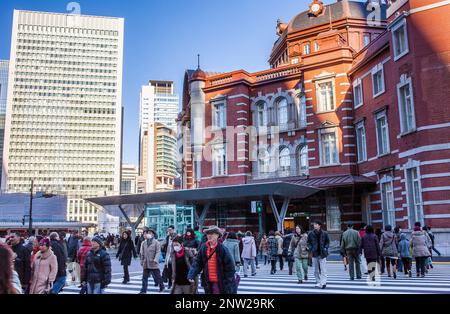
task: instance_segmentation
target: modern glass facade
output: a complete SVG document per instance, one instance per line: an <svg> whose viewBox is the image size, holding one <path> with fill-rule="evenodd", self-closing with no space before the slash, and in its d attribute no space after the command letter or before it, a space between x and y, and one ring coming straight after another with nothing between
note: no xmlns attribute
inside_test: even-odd
<svg viewBox="0 0 450 314"><path fill-rule="evenodd" d="M3 163L3 154L4 140L5 122L6 110L7 96L9 69L9 61L5 60L0 60L0 165L4 164ZM2 169L0 166L0 179L2 174ZM0 190L2 187L0 181Z"/></svg>
<svg viewBox="0 0 450 314"><path fill-rule="evenodd" d="M157 233L159 239L164 239L166 235L167 228L172 225L175 226L175 232L179 234L183 234L188 227L193 227L194 221L194 206L190 205L156 205L152 206L146 206L145 211L144 225L148 227L154 229Z"/></svg>

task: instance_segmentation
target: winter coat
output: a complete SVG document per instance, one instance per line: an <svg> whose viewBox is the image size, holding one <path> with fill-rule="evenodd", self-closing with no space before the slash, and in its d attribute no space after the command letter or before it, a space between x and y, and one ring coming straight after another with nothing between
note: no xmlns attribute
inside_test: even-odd
<svg viewBox="0 0 450 314"><path fill-rule="evenodd" d="M28 286L31 278L31 261L30 263L31 256L31 252L25 247L20 243L11 247L16 255L14 263L14 267L19 276L22 286Z"/></svg>
<svg viewBox="0 0 450 314"><path fill-rule="evenodd" d="M269 236L268 241L268 251L269 259L272 260L277 260L278 252L278 240L273 236Z"/></svg>
<svg viewBox="0 0 450 314"><path fill-rule="evenodd" d="M396 235L391 231L385 231L381 237L380 242L380 247L381 253L383 257L398 257L398 239Z"/></svg>
<svg viewBox="0 0 450 314"><path fill-rule="evenodd" d="M119 248L117 252L116 257L117 258L121 261L121 265L125 266L129 266L131 263L132 257L136 258L137 256L136 250L132 240L130 239L132 238L128 238L125 240L121 239L120 243Z"/></svg>
<svg viewBox="0 0 450 314"><path fill-rule="evenodd" d="M361 239L360 250L360 254L364 254L364 257L368 260L377 260L380 258L381 254L378 237L375 234L371 233L366 233L366 235Z"/></svg>
<svg viewBox="0 0 450 314"><path fill-rule="evenodd" d="M321 230L318 232L314 230L308 234L308 249L312 254L313 257L317 258L317 257L322 259L327 257L329 254L329 250L330 240L327 232ZM319 235L320 237L320 243L319 240ZM320 255L319 252L319 248L320 250Z"/></svg>
<svg viewBox="0 0 450 314"><path fill-rule="evenodd" d="M101 288L103 289L111 283L111 262L110 257L105 248L101 247L99 250L95 251L93 249L88 253L84 267L84 275L83 277L87 283L101 283Z"/></svg>
<svg viewBox="0 0 450 314"><path fill-rule="evenodd" d="M161 246L158 240L154 238L150 240L146 240L142 242L140 250L141 266L145 269L159 269L159 262L161 251ZM148 241L149 241L150 244L148 244Z"/></svg>
<svg viewBox="0 0 450 314"><path fill-rule="evenodd" d="M407 238L406 234L401 234L401 239L398 246L399 252L401 258L411 258L410 246L410 242Z"/></svg>
<svg viewBox="0 0 450 314"><path fill-rule="evenodd" d="M82 245L78 251L77 255L77 259L80 265L80 269L81 281L85 281L83 277L84 275L84 267L86 262L87 256L91 249L92 249L92 245L91 241L83 241Z"/></svg>
<svg viewBox="0 0 450 314"><path fill-rule="evenodd" d="M268 254L269 247L268 246L268 240L266 239L261 239L260 246L259 244L259 249L261 253L263 256L267 256Z"/></svg>
<svg viewBox="0 0 450 314"><path fill-rule="evenodd" d="M58 269L57 278L66 276L66 259L64 255L63 249L61 245L58 241L52 239L51 243L51 247L57 259L58 263Z"/></svg>
<svg viewBox="0 0 450 314"><path fill-rule="evenodd" d="M64 256L66 261L68 260L68 250L67 243L65 239L64 239L59 242L59 244L60 244L63 251Z"/></svg>
<svg viewBox="0 0 450 314"><path fill-rule="evenodd" d="M355 230L351 228L348 229L348 230L344 232L342 236L341 247L341 251L344 252L347 250L354 249L359 249L361 244L361 238L358 231Z"/></svg>
<svg viewBox="0 0 450 314"><path fill-rule="evenodd" d="M241 255L243 259L252 259L256 258L256 245L254 237L250 236L247 236L242 239L243 244L243 250Z"/></svg>
<svg viewBox="0 0 450 314"><path fill-rule="evenodd" d="M234 263L235 266L236 264L236 272L238 272L240 268L237 264L239 263L240 265L241 257L240 259L239 243L240 241L236 239L228 239L224 241L223 246L227 248L228 250L229 251Z"/></svg>
<svg viewBox="0 0 450 314"><path fill-rule="evenodd" d="M80 246L80 242L78 237L70 236L67 242L67 253L69 261L73 261L76 259L78 250L79 250Z"/></svg>
<svg viewBox="0 0 450 314"><path fill-rule="evenodd" d="M235 264L229 250L224 245L219 242L215 251L217 263L217 274L219 290L221 294L237 294L237 288L235 282ZM188 279L193 279L202 272L201 278L203 285L206 294L211 294L212 290L209 283L206 279L209 278L207 255L207 245L202 245L197 256L196 256L189 272Z"/></svg>
<svg viewBox="0 0 450 314"><path fill-rule="evenodd" d="M278 236L275 236L276 241L277 239L277 255L282 255L283 253L283 239L282 237L277 235Z"/></svg>
<svg viewBox="0 0 450 314"><path fill-rule="evenodd" d="M305 233L301 235L295 234L292 238L290 243L289 252L288 254L293 254L294 258L299 259L304 259L309 257L308 246L308 235Z"/></svg>
<svg viewBox="0 0 450 314"><path fill-rule="evenodd" d="M171 261L171 267L172 271L171 276L172 274L172 280L173 284L171 293L173 293L176 285L175 282L177 270L176 263L176 254L173 250L172 252ZM194 257L190 251L185 249L183 258L187 266L188 272L193 262ZM198 287L197 276L194 284L191 284L191 288L192 294L194 294L196 290L197 285ZM188 274L187 272L186 277L187 279Z"/></svg>
<svg viewBox="0 0 450 314"><path fill-rule="evenodd" d="M200 241L195 237L187 238L185 237L183 241L183 245L185 248L189 248L198 250L198 249L200 245Z"/></svg>
<svg viewBox="0 0 450 314"><path fill-rule="evenodd" d="M412 231L410 245L412 248L412 254L414 258L421 257L427 257L431 256L430 251L431 246L432 246L430 238L428 236L425 231L414 231L413 233Z"/></svg>
<svg viewBox="0 0 450 314"><path fill-rule="evenodd" d="M56 255L55 255L50 248L46 253L42 254L41 252L37 253L34 261L32 267L32 276L30 288L30 294L42 294L51 290L53 283L56 278L58 270L58 264Z"/></svg>

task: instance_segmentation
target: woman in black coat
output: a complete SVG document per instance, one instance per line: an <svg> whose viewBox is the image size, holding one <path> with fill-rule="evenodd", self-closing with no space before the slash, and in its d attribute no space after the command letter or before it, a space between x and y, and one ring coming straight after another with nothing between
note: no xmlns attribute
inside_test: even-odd
<svg viewBox="0 0 450 314"><path fill-rule="evenodd" d="M133 242L128 232L126 231L121 234L122 235L118 251L117 252L116 257L120 260L124 270L124 277L123 284L127 284L130 280L128 267L130 266L132 257L137 258L137 255L135 247Z"/></svg>

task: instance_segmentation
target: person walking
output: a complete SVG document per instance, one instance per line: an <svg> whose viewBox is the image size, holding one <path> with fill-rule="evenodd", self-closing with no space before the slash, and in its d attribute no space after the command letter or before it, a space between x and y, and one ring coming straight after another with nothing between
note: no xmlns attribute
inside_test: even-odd
<svg viewBox="0 0 450 314"><path fill-rule="evenodd" d="M191 252L185 248L183 244L184 240L182 236L176 236L172 241L172 255L171 259L172 267L171 265L172 273L172 287L171 294L194 294L199 283L195 280L192 284L188 279L188 274L192 264L194 256Z"/></svg>
<svg viewBox="0 0 450 314"><path fill-rule="evenodd" d="M322 221L316 221L313 226L314 226L314 230L308 234L308 249L312 255L313 264L315 271L316 287L323 289L326 289L327 283L327 260L330 241L328 233L322 230Z"/></svg>
<svg viewBox="0 0 450 314"><path fill-rule="evenodd" d="M380 261L381 253L379 244L379 240L377 236L374 232L373 226L369 225L365 229L365 236L361 239L360 250L360 254L363 254L367 262L369 278L373 281L377 280L376 279L376 272L379 259Z"/></svg>
<svg viewBox="0 0 450 314"><path fill-rule="evenodd" d="M67 263L68 257L68 244L65 238L66 238L66 234L63 230L62 232L59 232L59 243L61 246L63 250L64 256Z"/></svg>
<svg viewBox="0 0 450 314"><path fill-rule="evenodd" d="M434 251L440 257L442 255L440 251L436 249L435 244L435 237L432 231L430 226L427 226L426 229L427 233L430 238L432 245L432 251Z"/></svg>
<svg viewBox="0 0 450 314"><path fill-rule="evenodd" d="M362 254L360 254L361 264L361 269L362 273L366 274L367 276L368 272L368 268L367 261L364 255ZM366 232L366 226L367 226L364 222L361 226L361 227L358 232L361 239L365 236Z"/></svg>
<svg viewBox="0 0 450 314"><path fill-rule="evenodd" d="M348 257L345 252L345 250L340 249L340 254L343 260L344 270L346 273L348 269L349 260ZM340 237L340 242L339 240L340 246L340 247L342 246L343 236L343 235L348 228L346 227L344 227L344 229Z"/></svg>
<svg viewBox="0 0 450 314"><path fill-rule="evenodd" d="M381 237L380 242L380 248L382 257L385 261L386 269L387 269L388 277L393 277L395 280L397 277L397 271L398 249L398 239L392 231L392 226L388 224L385 228L385 231ZM391 267L392 269L392 275L391 273Z"/></svg>
<svg viewBox="0 0 450 314"><path fill-rule="evenodd" d="M360 255L360 251L361 239L358 231L354 230L353 224L349 224L347 229L342 236L341 251L345 253L349 260L349 268L350 280L355 280L355 266L356 268L356 275L357 279L362 279L361 266Z"/></svg>
<svg viewBox="0 0 450 314"><path fill-rule="evenodd" d="M385 260L381 255L379 260L380 264L380 271L381 275L385 273L385 268L386 270L385 264ZM383 234L383 231L379 228L377 228L375 232L375 234L379 240L380 240Z"/></svg>
<svg viewBox="0 0 450 314"><path fill-rule="evenodd" d="M256 276L256 271L255 258L257 257L256 252L256 245L255 240L251 232L247 231L242 241L243 245L242 258L244 262L244 277L247 278L248 276L248 267L250 264L251 268L251 276Z"/></svg>
<svg viewBox="0 0 450 314"><path fill-rule="evenodd" d="M167 228L167 235L164 244L161 249L165 259L164 260L164 267L162 276L163 280L163 282L168 282L168 289L171 289L172 282L170 280L172 276L171 273L172 272L171 267L171 263L170 259L172 255L172 240L177 236L175 232L175 227L172 225Z"/></svg>
<svg viewBox="0 0 450 314"><path fill-rule="evenodd" d="M291 241L294 235L293 231L289 228L287 229L286 230L286 234L283 238L283 242L282 244L283 250L282 255L286 262L288 266L289 275L292 275L293 273L294 260L293 256L289 254L289 250Z"/></svg>
<svg viewBox="0 0 450 314"><path fill-rule="evenodd" d="M434 239L434 235L429 231L429 227L425 226L424 225L423 230L426 234L428 238L428 243L431 244L430 247L430 255L427 259L426 261L426 265L427 273L429 269L433 269L434 268L432 258L433 260L433 253Z"/></svg>
<svg viewBox="0 0 450 314"><path fill-rule="evenodd" d="M276 263L278 259L278 241L275 237L275 232L270 230L269 234L268 243L268 254L271 265L271 275L276 274Z"/></svg>
<svg viewBox="0 0 450 314"><path fill-rule="evenodd" d="M412 248L412 256L416 262L416 271L417 277L421 277L424 278L426 273L426 260L430 255L430 249L432 245L430 240L425 231L421 230L421 223L416 223L413 231L411 235L410 247Z"/></svg>
<svg viewBox="0 0 450 314"><path fill-rule="evenodd" d="M45 238L40 241L40 251L36 255L32 265L31 276L30 290L30 294L49 294L52 289L53 284L56 279L57 274L58 270L58 263L57 258L51 249L51 244L49 239Z"/></svg>
<svg viewBox="0 0 450 314"><path fill-rule="evenodd" d="M59 294L64 287L66 283L66 259L64 255L63 249L59 242L60 242L59 234L56 232L52 232L50 235L51 248L57 259L58 265L58 272L51 291L52 294Z"/></svg>
<svg viewBox="0 0 450 314"><path fill-rule="evenodd" d="M24 292L28 292L29 284L31 277L31 253L27 248L23 246L20 234L16 233L12 233L9 238L10 245L12 250L16 256L14 262L15 271L16 271L18 275Z"/></svg>
<svg viewBox="0 0 450 314"><path fill-rule="evenodd" d="M16 255L9 246L5 244L0 242L0 295L11 294L22 294L22 287L17 273L14 269L14 260Z"/></svg>
<svg viewBox="0 0 450 314"><path fill-rule="evenodd" d="M233 261L234 265L236 265L235 272L235 280L236 288L238 288L240 281L241 277L240 279L239 273L241 264L241 257L239 249L239 241L235 232L229 232L227 238L223 243L223 246L227 248L230 253L231 257Z"/></svg>
<svg viewBox="0 0 450 314"><path fill-rule="evenodd" d="M282 233L278 231L276 232L275 233L275 238L277 241L277 258L279 261L280 267L280 271L282 271L284 267L284 263L282 253L283 255L283 239L281 234Z"/></svg>
<svg viewBox="0 0 450 314"><path fill-rule="evenodd" d="M297 275L298 280L298 284L302 284L304 279L306 282L308 279L308 261L309 257L308 246L308 234L305 232L303 232L301 226L296 226L295 233L291 240L288 254L293 256L295 260L295 264Z"/></svg>
<svg viewBox="0 0 450 314"><path fill-rule="evenodd" d="M34 237L32 250L31 255L31 261L30 259L31 265L32 265L34 261L36 255L40 250L40 242L43 238L43 237L39 235L35 237Z"/></svg>
<svg viewBox="0 0 450 314"><path fill-rule="evenodd" d="M198 240L197 235L193 229L191 228L187 228L185 233L183 236L183 249L188 250L193 254L191 255L196 256L197 253L200 245L200 241Z"/></svg>
<svg viewBox="0 0 450 314"><path fill-rule="evenodd" d="M218 239L222 236L220 228L216 226L212 226L205 230L208 239L205 245L201 246L198 254L195 259L189 272L188 277L191 283L194 283L195 278L201 273L202 283L206 294L236 294L237 290L235 282L235 273L236 265L229 251Z"/></svg>
<svg viewBox="0 0 450 314"><path fill-rule="evenodd" d="M124 276L122 284L126 284L130 282L129 267L131 263L132 257L137 258L137 253L130 235L126 230L122 234L121 239L118 250L116 254L116 258L120 260L122 267L123 265Z"/></svg>
<svg viewBox="0 0 450 314"><path fill-rule="evenodd" d="M84 280L83 285L87 287L87 294L104 294L104 291L111 282L111 263L110 256L107 252L102 239L97 236L92 239L92 248L89 252L86 259L84 267L84 274L83 276Z"/></svg>
<svg viewBox="0 0 450 314"><path fill-rule="evenodd" d="M148 280L151 274L154 280L156 285L159 285L159 292L162 293L165 289L160 270L159 265L159 261L161 253L161 246L159 242L156 238L156 232L152 229L148 229L145 233L146 240L141 244L140 253L141 265L143 269L142 287L140 293L141 294L146 294L148 287Z"/></svg>
<svg viewBox="0 0 450 314"><path fill-rule="evenodd" d="M268 239L266 235L264 234L261 239L259 246L259 251L261 255L261 259L262 257L264 260L264 267L268 262Z"/></svg>
<svg viewBox="0 0 450 314"><path fill-rule="evenodd" d="M92 243L90 238L89 237L85 237L80 248L77 253L77 257L76 259L78 262L80 266L80 282L86 282L86 278L84 278L84 274L85 274L84 270L86 262L87 256L91 250L92 248ZM80 294L87 294L87 286L85 285L81 285L80 289L81 287Z"/></svg>
<svg viewBox="0 0 450 314"><path fill-rule="evenodd" d="M410 242L407 237L403 232L400 236L399 247L399 254L402 261L404 274L407 276L412 277L412 273L411 269L412 263L412 259L410 247Z"/></svg>
<svg viewBox="0 0 450 314"><path fill-rule="evenodd" d="M75 262L77 257L77 254L81 246L80 243L80 238L77 230L73 231L67 242L67 250L68 262Z"/></svg>

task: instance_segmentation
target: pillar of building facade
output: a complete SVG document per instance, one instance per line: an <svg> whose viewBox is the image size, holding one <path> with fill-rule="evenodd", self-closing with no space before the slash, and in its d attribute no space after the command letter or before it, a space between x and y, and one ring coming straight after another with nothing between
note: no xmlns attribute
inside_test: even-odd
<svg viewBox="0 0 450 314"><path fill-rule="evenodd" d="M283 199L283 203L280 212L279 212L273 196L269 196L269 199L272 211L273 211L277 225L277 229L283 234L284 234L284 221L286 217L287 212L290 201L291 200L287 197Z"/></svg>

